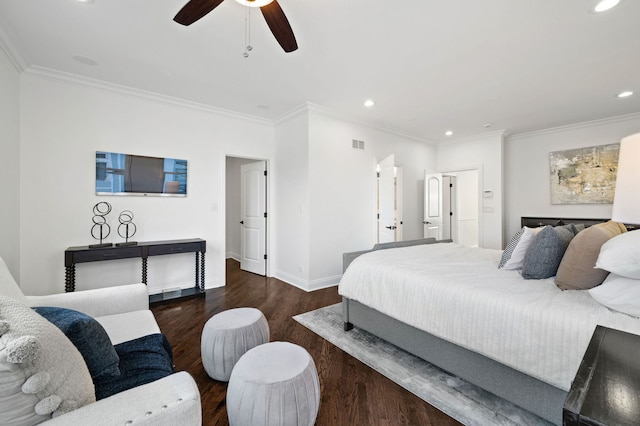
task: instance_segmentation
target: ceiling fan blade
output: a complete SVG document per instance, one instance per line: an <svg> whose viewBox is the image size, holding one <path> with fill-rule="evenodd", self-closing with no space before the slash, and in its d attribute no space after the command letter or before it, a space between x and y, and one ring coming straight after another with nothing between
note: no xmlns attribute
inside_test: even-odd
<svg viewBox="0 0 640 426"><path fill-rule="evenodd" d="M267 5L260 8L265 19L272 33L285 52L290 52L295 51L298 47L295 36L287 18L282 9L276 0Z"/></svg>
<svg viewBox="0 0 640 426"><path fill-rule="evenodd" d="M176 15L173 20L178 23L187 26L195 22L210 12L215 8L221 4L223 0L191 0L185 4L181 10Z"/></svg>

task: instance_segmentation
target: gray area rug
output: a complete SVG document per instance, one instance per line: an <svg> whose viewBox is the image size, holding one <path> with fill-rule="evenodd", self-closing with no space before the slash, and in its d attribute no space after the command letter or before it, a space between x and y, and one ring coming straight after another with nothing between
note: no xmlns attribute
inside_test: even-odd
<svg viewBox="0 0 640 426"><path fill-rule="evenodd" d="M343 327L340 303L292 317L298 322L344 351L395 382L433 406L466 425L527 425L546 426L551 424L541 418L436 367L371 334L356 327L348 332L343 331Z"/></svg>

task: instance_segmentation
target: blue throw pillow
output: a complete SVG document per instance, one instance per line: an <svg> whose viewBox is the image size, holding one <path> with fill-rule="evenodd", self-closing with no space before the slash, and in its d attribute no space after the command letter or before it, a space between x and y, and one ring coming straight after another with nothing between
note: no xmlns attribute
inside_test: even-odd
<svg viewBox="0 0 640 426"><path fill-rule="evenodd" d="M173 362L173 356L171 346L163 334L159 333L145 336L115 345L116 350L120 358L120 367L121 373L120 377L104 378L94 382L96 395L96 399L99 400L135 387L152 382L174 373Z"/></svg>
<svg viewBox="0 0 640 426"><path fill-rule="evenodd" d="M55 307L34 307L35 311L60 329L69 339L83 356L94 383L98 379L110 377L116 377L120 375L119 363L120 359L109 337L101 324L91 317L83 313L70 309Z"/></svg>

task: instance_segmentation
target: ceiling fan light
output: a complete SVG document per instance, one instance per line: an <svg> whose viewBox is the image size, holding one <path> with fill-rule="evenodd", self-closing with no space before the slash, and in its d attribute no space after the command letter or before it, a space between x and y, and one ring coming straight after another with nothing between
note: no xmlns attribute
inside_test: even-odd
<svg viewBox="0 0 640 426"><path fill-rule="evenodd" d="M272 0L235 0L239 3L245 6L252 7L262 7L267 5L274 1Z"/></svg>
<svg viewBox="0 0 640 426"><path fill-rule="evenodd" d="M594 10L596 12L603 12L608 10L614 7L618 4L620 0L601 0L595 5Z"/></svg>

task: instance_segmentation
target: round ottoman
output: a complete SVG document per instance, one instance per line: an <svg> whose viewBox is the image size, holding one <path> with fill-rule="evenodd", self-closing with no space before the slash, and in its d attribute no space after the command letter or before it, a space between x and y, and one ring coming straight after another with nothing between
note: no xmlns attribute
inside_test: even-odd
<svg viewBox="0 0 640 426"><path fill-rule="evenodd" d="M261 311L254 308L237 308L224 311L213 316L205 324L201 338L201 352L202 362L206 372L211 378L222 381L228 381L235 364L246 351L259 345L269 342L270 336L268 323Z"/></svg>
<svg viewBox="0 0 640 426"><path fill-rule="evenodd" d="M272 342L253 348L240 358L232 372L227 391L226 400L229 424L240 426L267 426L286 425L309 426L314 425L320 402L320 387L316 368L313 359L305 349L297 345L285 342Z"/></svg>

